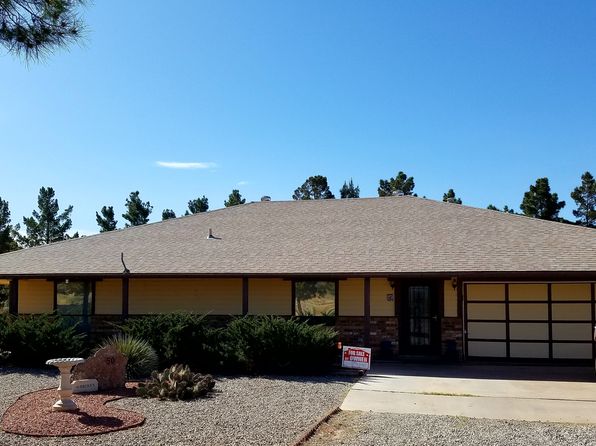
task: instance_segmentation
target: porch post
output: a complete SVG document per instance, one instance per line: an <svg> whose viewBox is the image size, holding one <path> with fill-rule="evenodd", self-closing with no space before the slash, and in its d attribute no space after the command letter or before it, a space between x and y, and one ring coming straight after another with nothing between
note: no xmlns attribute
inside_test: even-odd
<svg viewBox="0 0 596 446"><path fill-rule="evenodd" d="M249 286L248 277L243 277L242 282L242 313L243 315L247 315L249 310L249 294L248 296Z"/></svg>
<svg viewBox="0 0 596 446"><path fill-rule="evenodd" d="M129 311L129 278L127 277L123 277L122 280L122 317L124 318L128 317Z"/></svg>
<svg viewBox="0 0 596 446"><path fill-rule="evenodd" d="M365 346L370 346L371 320L371 312L370 289L370 277L365 277L364 280L364 342Z"/></svg>
<svg viewBox="0 0 596 446"><path fill-rule="evenodd" d="M15 278L10 280L9 299L9 314L14 315L18 315L18 300L19 284L18 279Z"/></svg>

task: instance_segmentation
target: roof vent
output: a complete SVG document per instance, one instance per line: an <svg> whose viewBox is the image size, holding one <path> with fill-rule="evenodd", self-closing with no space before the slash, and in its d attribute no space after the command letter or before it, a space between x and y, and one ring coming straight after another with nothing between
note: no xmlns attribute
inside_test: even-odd
<svg viewBox="0 0 596 446"><path fill-rule="evenodd" d="M269 202L271 201L271 197L269 196L266 195L262 196L260 201L263 202Z"/></svg>
<svg viewBox="0 0 596 446"><path fill-rule="evenodd" d="M404 196L404 192L401 190L395 190L397 191L393 191L392 194L394 196Z"/></svg>
<svg viewBox="0 0 596 446"><path fill-rule="evenodd" d="M208 236L207 239L212 239L219 240L222 238L214 236L211 228L209 228Z"/></svg>

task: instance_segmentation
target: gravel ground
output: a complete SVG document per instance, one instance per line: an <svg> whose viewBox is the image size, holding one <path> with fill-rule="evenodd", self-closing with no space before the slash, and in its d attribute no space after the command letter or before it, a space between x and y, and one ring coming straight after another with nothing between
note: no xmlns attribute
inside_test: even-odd
<svg viewBox="0 0 596 446"><path fill-rule="evenodd" d="M213 397L189 402L165 402L132 398L116 401L108 404L139 412L146 416L146 422L142 427L96 436L83 436L67 438L35 438L0 432L0 446L53 445L78 445L143 446L171 444L178 445L287 445L328 411L342 402L352 382L351 378L333 376L329 377L239 377L218 379ZM57 385L57 374L32 370L0 369L0 409L2 413L20 395L30 391Z"/></svg>
<svg viewBox="0 0 596 446"><path fill-rule="evenodd" d="M386 414L367 412L340 412L327 423L323 424L312 438L307 442L306 446L327 446L348 445L352 446L419 445L495 445L512 446L516 445L533 446L565 446L596 445L596 425L582 425L492 420L445 416Z"/></svg>

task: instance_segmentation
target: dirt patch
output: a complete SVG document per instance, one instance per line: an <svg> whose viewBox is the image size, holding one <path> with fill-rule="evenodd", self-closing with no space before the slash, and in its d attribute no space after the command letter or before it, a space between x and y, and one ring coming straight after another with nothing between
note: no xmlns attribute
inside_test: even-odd
<svg viewBox="0 0 596 446"><path fill-rule="evenodd" d="M73 412L52 412L52 406L58 397L57 392L55 388L36 391L23 395L7 409L2 418L0 425L3 430L7 432L31 436L68 436L91 435L99 434L121 430L141 425L146 418L138 413L104 405L108 402L127 397L134 396L135 392L133 385L128 385L125 389L89 394L74 394L73 399L80 409Z"/></svg>

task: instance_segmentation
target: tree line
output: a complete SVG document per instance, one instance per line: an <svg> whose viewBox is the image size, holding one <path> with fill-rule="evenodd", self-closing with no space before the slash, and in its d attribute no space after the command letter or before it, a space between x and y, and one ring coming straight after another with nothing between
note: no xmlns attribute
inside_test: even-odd
<svg viewBox="0 0 596 446"><path fill-rule="evenodd" d="M0 253L79 237L79 233L68 234L72 227L72 204L61 211L53 187L41 187L38 195L37 210L33 210L31 216L23 218L22 224L12 224L9 203L0 197ZM559 213L567 203L559 199L558 194L551 191L548 178L538 178L523 196L519 214L541 219L576 224L588 227L596 227L596 181L589 171L581 175L581 183L571 191L570 196L576 204L576 208L572 211L577 220L573 222L560 218ZM141 200L139 191L132 191L125 200L124 227L138 226L148 223L153 207L150 202ZM336 199L324 175L316 175L308 178L291 194L294 200ZM414 178L401 171L394 177L379 180L378 196L409 195L416 196ZM100 232L107 232L119 229L113 205L106 205L96 212L96 220ZM209 211L209 199L204 195L188 201L183 216ZM338 192L341 199L360 197L360 189L351 179L344 182ZM246 203L238 189L233 189L224 203L225 208ZM442 195L443 201L455 204L463 204L462 200L451 188ZM506 205L501 209L489 203L487 209L509 213L519 213ZM176 218L176 212L170 208L162 210L162 220Z"/></svg>

